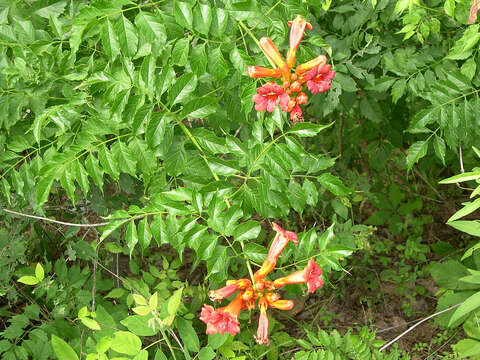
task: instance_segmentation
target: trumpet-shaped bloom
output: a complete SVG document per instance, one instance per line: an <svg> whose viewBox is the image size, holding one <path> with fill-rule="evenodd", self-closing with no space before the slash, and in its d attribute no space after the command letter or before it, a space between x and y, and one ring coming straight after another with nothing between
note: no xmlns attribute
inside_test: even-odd
<svg viewBox="0 0 480 360"><path fill-rule="evenodd" d="M201 312L200 320L207 324L206 334L214 334L218 332L222 334L227 332L233 335L239 332L240 328L239 327L238 316L244 305L242 297L243 294L239 294L239 296L226 306L215 310L212 306L204 305Z"/></svg>
<svg viewBox="0 0 480 360"><path fill-rule="evenodd" d="M288 50L286 61L289 68L292 68L295 62L296 58L296 52L305 32L305 28L312 29L311 24L307 22L298 14L294 21L289 21L288 24L291 28L289 39L289 52Z"/></svg>
<svg viewBox="0 0 480 360"><path fill-rule="evenodd" d="M247 74L249 77L256 78L261 78L268 77L277 78L281 77L282 73L280 68L273 69L257 66L249 66L247 69Z"/></svg>
<svg viewBox="0 0 480 360"><path fill-rule="evenodd" d="M288 284L293 284L306 283L308 287L308 291L311 293L315 292L319 288L323 286L322 272L321 268L317 265L313 259L310 259L308 265L302 270L294 272L284 277L275 280L274 285L277 289L284 286Z"/></svg>
<svg viewBox="0 0 480 360"><path fill-rule="evenodd" d="M284 67L285 63L282 56L275 45L269 37L262 37L259 41L259 45L264 54L275 64L280 68Z"/></svg>
<svg viewBox="0 0 480 360"><path fill-rule="evenodd" d="M327 58L323 55L319 55L319 56L309 61L298 66L295 70L295 74L300 75L306 72L307 71L314 69L312 68L317 68L326 64Z"/></svg>
<svg viewBox="0 0 480 360"><path fill-rule="evenodd" d="M309 71L305 74L305 78L307 81L307 85L308 89L312 92L312 94L325 92L325 91L329 90L331 86L331 82L334 77L336 73L335 71L330 71L330 65L321 65L323 66L316 67Z"/></svg>
<svg viewBox="0 0 480 360"><path fill-rule="evenodd" d="M274 222L272 225L275 235L265 261L262 266L253 276L253 283L248 279L228 280L225 287L209 292L212 301L218 301L240 290L235 299L226 306L218 309L206 304L202 307L200 318L207 326L206 333L211 334L227 332L234 335L240 331L238 318L240 311L244 309L252 310L258 305L260 312L257 334L255 338L259 344L269 345L268 333L269 321L267 311L269 307L281 310L291 310L295 303L291 300L282 300L275 290L288 284L307 283L309 292L313 292L323 285L322 272L319 266L311 259L305 268L274 281L266 280L265 276L275 268L276 262L281 253L291 240L298 246L298 235L294 232L285 230ZM289 100L296 106L303 101L297 98L307 95L299 93L296 98Z"/></svg>
<svg viewBox="0 0 480 360"><path fill-rule="evenodd" d="M228 280L226 286L216 290L210 290L209 295L211 301L219 301L233 294L238 290L245 289L251 285L250 280L246 279L241 279L237 280Z"/></svg>
<svg viewBox="0 0 480 360"><path fill-rule="evenodd" d="M271 245L266 259L259 270L254 274L254 279L255 281L264 277L275 268L276 262L281 253L287 245L289 241L293 241L298 246L298 237L295 232L287 231L282 228L277 224L273 221L272 226L276 234L276 235Z"/></svg>
<svg viewBox="0 0 480 360"><path fill-rule="evenodd" d="M267 345L269 345L268 333L269 321L267 313L268 304L266 300L262 297L259 301L260 316L259 317L259 323L257 331L256 342L260 344Z"/></svg>
<svg viewBox="0 0 480 360"><path fill-rule="evenodd" d="M273 112L273 111L279 102L281 109L285 111L288 106L289 96L285 92L284 87L274 83L270 82L262 86L257 89L257 94L253 96L253 101L256 103L255 108L258 111L264 111Z"/></svg>
<svg viewBox="0 0 480 360"><path fill-rule="evenodd" d="M270 305L269 303L270 307L281 310L291 310L294 306L294 302L291 300L278 300L274 302L273 301Z"/></svg>

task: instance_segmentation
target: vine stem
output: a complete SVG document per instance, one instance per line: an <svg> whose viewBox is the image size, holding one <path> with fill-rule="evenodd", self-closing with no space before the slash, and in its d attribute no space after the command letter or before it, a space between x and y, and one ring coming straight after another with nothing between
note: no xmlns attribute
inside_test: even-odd
<svg viewBox="0 0 480 360"><path fill-rule="evenodd" d="M248 27L241 21L239 21L239 24L254 41L260 49L261 49L259 41ZM270 64L273 68L276 68L276 66L271 59L267 56L266 56ZM262 51L263 53L263 50Z"/></svg>
<svg viewBox="0 0 480 360"><path fill-rule="evenodd" d="M462 302L459 303L454 305L448 308L441 311L435 313L419 321L402 333L386 344L382 346L378 351L382 351L397 341L402 337L411 331L416 327L426 321L432 318L442 314L456 308L462 304L464 303Z"/></svg>

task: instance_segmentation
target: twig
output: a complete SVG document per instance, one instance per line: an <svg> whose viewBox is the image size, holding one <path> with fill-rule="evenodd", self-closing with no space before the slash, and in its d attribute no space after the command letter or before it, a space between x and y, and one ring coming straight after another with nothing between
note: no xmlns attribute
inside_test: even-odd
<svg viewBox="0 0 480 360"><path fill-rule="evenodd" d="M463 162L462 147L461 140L459 143L459 156L460 168L462 175L465 172Z"/></svg>
<svg viewBox="0 0 480 360"><path fill-rule="evenodd" d="M56 220L44 217L34 215L26 214L11 210L4 208L2 208L3 211L12 214L24 217L41 220L55 223L68 226L81 227L97 227L104 226L109 224L109 222L95 223L90 224L86 223L82 224L66 222ZM113 219L116 220L121 220L119 219Z"/></svg>
<svg viewBox="0 0 480 360"><path fill-rule="evenodd" d="M96 280L97 262L95 261L93 261L93 275L92 294L92 312L95 312L95 305L96 287ZM98 251L98 249L95 250ZM97 255L98 257L98 254Z"/></svg>
<svg viewBox="0 0 480 360"><path fill-rule="evenodd" d="M343 127L344 123L343 116L343 112L340 112L340 118L338 132L338 146L339 156L343 156Z"/></svg>
<svg viewBox="0 0 480 360"><path fill-rule="evenodd" d="M448 308L433 314L421 320L412 326L392 340L380 348L379 351L382 351L397 341L402 337L424 322L432 318L442 314L451 310L461 305L464 302L462 302Z"/></svg>

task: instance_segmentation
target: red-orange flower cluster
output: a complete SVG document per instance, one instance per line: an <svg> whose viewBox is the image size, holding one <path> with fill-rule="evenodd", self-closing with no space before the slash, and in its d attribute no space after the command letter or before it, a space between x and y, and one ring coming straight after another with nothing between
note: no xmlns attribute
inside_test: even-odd
<svg viewBox="0 0 480 360"><path fill-rule="evenodd" d="M253 275L253 284L249 279L228 280L225 287L209 292L209 296L212 301L220 301L240 290L235 299L226 306L216 309L209 305L204 305L201 311L200 320L207 324L206 334L227 333L234 335L240 331L238 317L242 309L253 310L257 304L260 312L256 341L260 344L269 345L267 308L273 308L283 310L291 310L295 304L290 300L282 300L275 290L289 284L307 283L308 291L312 293L323 285L322 271L312 258L303 270L297 271L273 281L264 279L275 267L278 258L287 245L291 241L298 245L298 238L296 233L285 230L273 222L273 229L276 233L267 255L266 259L258 271Z"/></svg>
<svg viewBox="0 0 480 360"><path fill-rule="evenodd" d="M305 104L308 100L308 97L302 90L305 84L312 94L324 92L330 88L331 82L335 75L336 71L330 71L330 65L326 65L327 59L323 54L316 58L298 66L292 74L292 69L295 63L297 50L302 39L306 28L311 29L311 24L307 22L299 15L294 20L287 23L291 27L289 43L289 49L287 53L286 62L270 38L266 37L262 37L259 41L259 45L263 52L270 61L278 67L273 69L257 66L249 66L247 69L248 76L255 78L261 78L268 77L281 79L283 83L280 85L273 82L269 82L257 89L257 93L253 98L256 110L272 112L279 103L282 110L290 113L290 117L293 122L303 121L302 111L299 105Z"/></svg>

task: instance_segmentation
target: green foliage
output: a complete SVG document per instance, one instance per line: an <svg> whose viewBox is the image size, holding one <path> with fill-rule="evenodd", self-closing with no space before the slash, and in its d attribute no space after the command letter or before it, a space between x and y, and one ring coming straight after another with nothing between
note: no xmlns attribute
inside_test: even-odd
<svg viewBox="0 0 480 360"><path fill-rule="evenodd" d="M472 160L460 151L477 144L480 78L477 72L479 24L467 24L470 4L465 1L374 0L370 1L249 1L0 0L0 207L59 221L55 223L23 218L2 211L0 215L0 295L5 328L1 333L0 354L1 359L56 358L206 359L263 356L274 360L299 345L306 348L293 355L297 358L329 358L339 350L344 359L357 352L361 358L397 359L398 351L386 355L375 350L374 333L362 329L359 335L320 332L298 340L285 333L271 337L276 348L267 354L253 344L251 328L248 337L208 337L196 314L207 297L207 290L235 275L245 276L264 259L271 236L268 222L274 219L299 235L299 248L289 245L279 260L278 276L300 267L312 256L322 268L327 286L345 270L346 260L357 248L364 252L364 265L375 259L393 267L392 250L402 255L397 268L382 273L382 280L395 280L401 295L411 299L421 292L407 285L424 273L415 263L428 261L429 248L423 238L423 227L431 222L424 199L409 181L398 181L407 172L436 180L441 169ZM337 73L328 92L312 96L304 108L305 123L291 124L284 111L255 112L252 97L264 80L246 77L248 65L269 66L255 39L269 35L284 54L288 48L288 22L299 13L311 23L297 54L299 64L325 53ZM451 260L454 272L447 274L440 264L431 265L432 274L444 291L438 309L472 298L457 309L452 324L467 319L469 337L454 348L464 355L478 344L470 322L477 307L475 284L464 269L477 270L472 262L479 244L473 244L462 259ZM479 208L480 203L473 199L449 219L449 225L473 236L480 234L477 220L463 220ZM404 242L372 242L373 228L385 229ZM480 179L477 169L445 180L453 183ZM358 223L365 204L374 208ZM98 226L74 227L64 223L94 223ZM367 286L376 286L371 274L366 275ZM374 174L372 185L364 173ZM285 295L299 295L296 288Z"/></svg>

